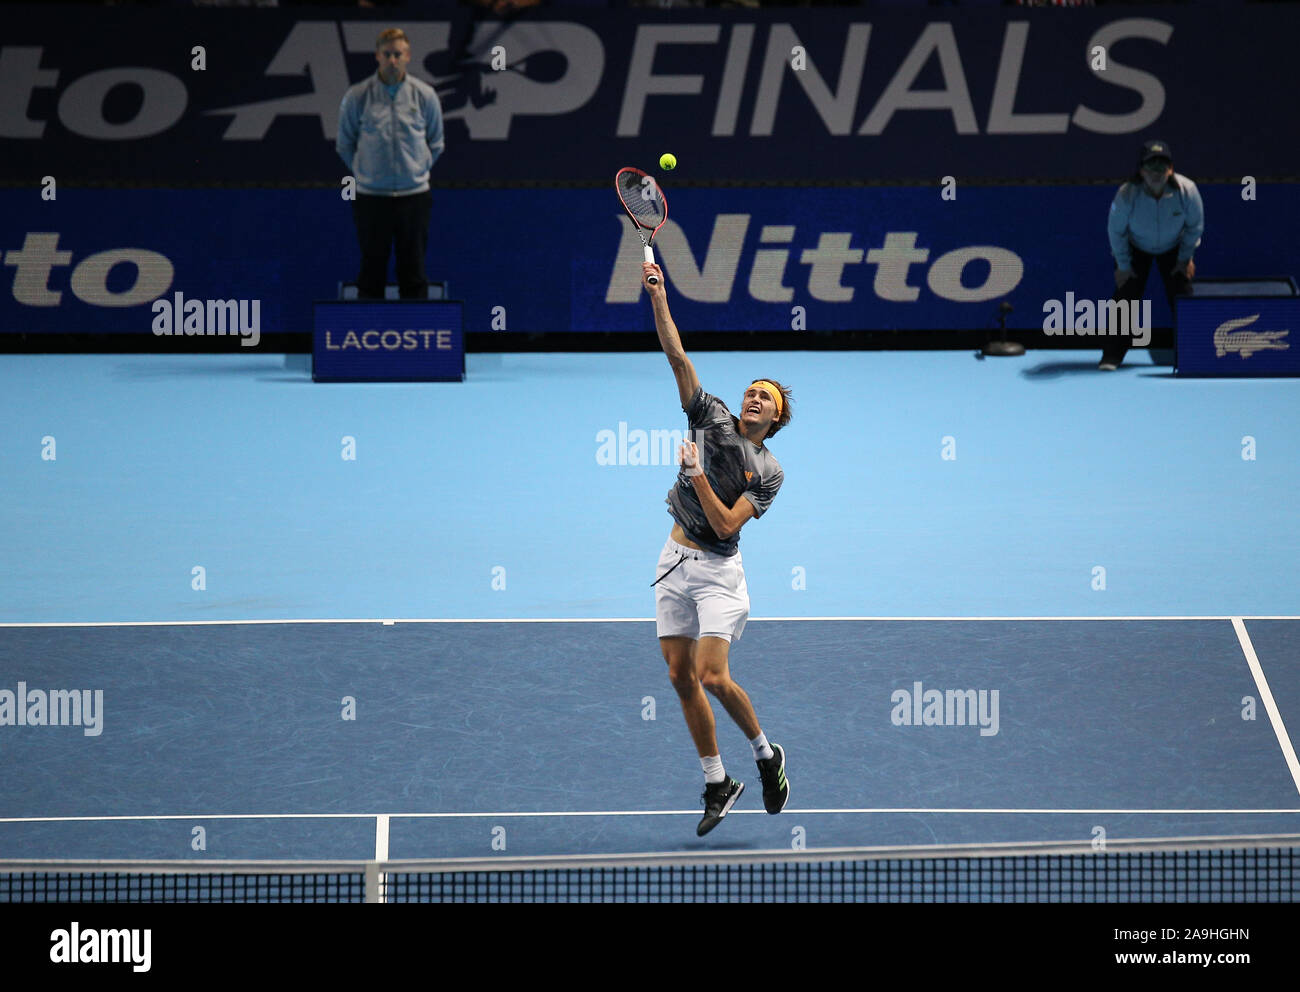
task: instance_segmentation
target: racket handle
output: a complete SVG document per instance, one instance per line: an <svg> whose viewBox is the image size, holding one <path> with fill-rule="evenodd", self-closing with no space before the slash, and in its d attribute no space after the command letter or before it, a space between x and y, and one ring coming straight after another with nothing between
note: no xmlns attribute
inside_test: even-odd
<svg viewBox="0 0 1300 992"><path fill-rule="evenodd" d="M655 264L655 258L653 248L649 245L644 245L644 259L646 263ZM659 281L658 277L654 275L647 276L647 282L651 285L657 285Z"/></svg>

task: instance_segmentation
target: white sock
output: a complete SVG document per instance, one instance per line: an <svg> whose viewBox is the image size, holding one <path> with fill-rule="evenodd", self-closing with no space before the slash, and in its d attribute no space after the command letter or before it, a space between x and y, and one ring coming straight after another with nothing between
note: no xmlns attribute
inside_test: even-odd
<svg viewBox="0 0 1300 992"><path fill-rule="evenodd" d="M749 742L751 746L756 761L772 758L775 755L770 746L764 733L760 731L759 735Z"/></svg>
<svg viewBox="0 0 1300 992"><path fill-rule="evenodd" d="M716 784L725 781L726 777L722 760L719 755L708 757L701 757L700 761L706 777L706 784Z"/></svg>

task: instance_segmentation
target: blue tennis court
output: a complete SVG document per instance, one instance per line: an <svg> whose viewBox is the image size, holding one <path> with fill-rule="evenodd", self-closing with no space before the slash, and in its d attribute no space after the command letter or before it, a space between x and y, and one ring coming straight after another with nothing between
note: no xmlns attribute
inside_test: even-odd
<svg viewBox="0 0 1300 992"><path fill-rule="evenodd" d="M732 652L732 674L750 693L768 737L786 746L792 801L780 817L766 816L746 740L715 704L723 761L748 787L734 813L705 839L694 836L703 779L655 639L651 581L669 521L662 500L676 473L661 438L685 427L667 363L652 355L471 355L464 385L315 385L296 356L8 356L0 371L1 435L0 740L8 781L0 807L0 854L7 858L210 859L434 858L974 845L1300 834L1300 773L1289 732L1300 718L1300 610L1294 573L1300 535L1291 506L1300 478L1294 388L1283 380L1177 381L1162 367L1132 363L1106 377L1083 359L1035 356L977 362L967 353L711 353L694 356L703 387L734 406L750 377L779 373L795 392L795 420L771 445L788 480L769 513L741 536L754 618Z"/></svg>

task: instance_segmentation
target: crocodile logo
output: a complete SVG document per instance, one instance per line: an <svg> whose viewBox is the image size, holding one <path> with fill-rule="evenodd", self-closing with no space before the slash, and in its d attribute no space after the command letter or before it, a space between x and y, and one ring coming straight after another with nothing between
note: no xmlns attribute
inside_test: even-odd
<svg viewBox="0 0 1300 992"><path fill-rule="evenodd" d="M1238 352L1243 359L1248 358L1257 351L1268 350L1289 350L1289 343L1279 340L1289 334L1289 330L1272 331L1240 330L1258 320L1259 313L1248 317L1226 321L1217 327L1214 333L1214 343L1217 357L1223 357L1230 352Z"/></svg>

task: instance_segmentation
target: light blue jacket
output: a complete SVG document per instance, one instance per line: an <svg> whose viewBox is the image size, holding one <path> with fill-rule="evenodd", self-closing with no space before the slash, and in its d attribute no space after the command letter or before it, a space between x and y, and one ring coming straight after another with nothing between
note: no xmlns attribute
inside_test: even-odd
<svg viewBox="0 0 1300 992"><path fill-rule="evenodd" d="M358 192L374 195L406 195L427 191L431 167L444 149L442 110L433 86L407 73L392 97L377 72L366 80L349 88L344 95L340 109L337 148L339 154L356 180Z"/></svg>
<svg viewBox="0 0 1300 992"><path fill-rule="evenodd" d="M1108 220L1108 234L1112 252L1118 269L1132 269L1131 244L1152 255L1160 255L1178 246L1177 264L1184 265L1191 258L1200 242L1204 227L1203 203L1195 182L1174 172L1159 199L1153 198L1141 183L1127 182L1120 187L1111 205Z"/></svg>

